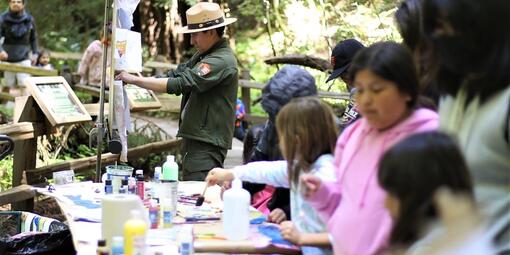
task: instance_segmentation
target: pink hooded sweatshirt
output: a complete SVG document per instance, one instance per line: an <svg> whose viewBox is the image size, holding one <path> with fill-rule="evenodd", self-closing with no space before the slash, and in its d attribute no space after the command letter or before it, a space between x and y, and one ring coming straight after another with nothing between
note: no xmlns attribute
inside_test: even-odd
<svg viewBox="0 0 510 255"><path fill-rule="evenodd" d="M402 139L414 133L438 129L438 114L428 109L418 109L409 117L391 129L380 132L371 126L363 118L350 125L338 138L335 151L334 163L337 176L337 182L323 182L316 193L312 196L308 200L327 224L329 232L333 239L333 247L335 255L369 255L382 253L387 246L392 225L392 221L389 214L384 205L385 193L378 183L377 177L378 163L384 152L393 145Z"/></svg>

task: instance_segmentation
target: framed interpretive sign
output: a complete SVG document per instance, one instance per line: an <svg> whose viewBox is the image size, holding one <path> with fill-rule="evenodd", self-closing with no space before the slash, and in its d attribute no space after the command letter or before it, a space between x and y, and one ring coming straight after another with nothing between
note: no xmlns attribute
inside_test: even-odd
<svg viewBox="0 0 510 255"><path fill-rule="evenodd" d="M63 77L30 77L25 80L25 85L53 127L54 126L88 121L92 120L85 108Z"/></svg>
<svg viewBox="0 0 510 255"><path fill-rule="evenodd" d="M134 110L134 111L138 110L157 109L161 108L161 104L159 100L156 96L153 91L142 88L132 84L128 84L124 86L128 99L130 107L130 110Z"/></svg>

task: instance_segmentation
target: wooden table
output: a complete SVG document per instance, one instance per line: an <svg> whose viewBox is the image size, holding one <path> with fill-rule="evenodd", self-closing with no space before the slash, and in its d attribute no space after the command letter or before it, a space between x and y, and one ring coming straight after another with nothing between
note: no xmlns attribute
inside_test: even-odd
<svg viewBox="0 0 510 255"><path fill-rule="evenodd" d="M71 205L59 192L60 189L63 193L66 188L59 188L57 185L56 192L50 193L45 189L39 189L38 192L50 196L55 197L66 217L71 231L73 235L73 241L78 254L83 255L96 254L97 241L101 235L101 223L80 221L76 221L77 213L76 205ZM294 249L277 247L270 244L263 245L257 240L236 241L220 240L202 240L199 238L194 242L195 252L200 253L231 253L282 254L300 254L300 252ZM205 183L201 182L179 182L179 190L189 194L202 193ZM221 221L210 223L194 224L194 233L198 236L205 231L210 232L221 232ZM163 251L163 254L176 254L178 245L177 241L171 242L160 247L156 246L150 247L148 254L152 254L157 251ZM101 184L91 183L89 182L72 184L72 188L78 194L96 189L103 190ZM220 197L220 187L209 187L206 194L206 200L214 204L222 204ZM162 232L168 230L155 229L157 230L149 229L148 234L148 244L154 241L151 236L160 236ZM174 224L173 229L167 231L173 231L181 226ZM100 214L100 208L99 211L90 212L93 215ZM100 203L100 201L95 202Z"/></svg>

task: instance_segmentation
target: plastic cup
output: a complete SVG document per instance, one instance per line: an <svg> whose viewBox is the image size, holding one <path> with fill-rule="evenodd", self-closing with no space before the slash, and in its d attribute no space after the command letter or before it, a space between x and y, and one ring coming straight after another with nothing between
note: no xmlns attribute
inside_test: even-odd
<svg viewBox="0 0 510 255"><path fill-rule="evenodd" d="M121 181L125 179L127 180L131 175L132 177L133 167L124 165L108 165L110 166L106 166L106 170L107 178L112 180L112 183L113 193L119 193L119 189L121 185Z"/></svg>

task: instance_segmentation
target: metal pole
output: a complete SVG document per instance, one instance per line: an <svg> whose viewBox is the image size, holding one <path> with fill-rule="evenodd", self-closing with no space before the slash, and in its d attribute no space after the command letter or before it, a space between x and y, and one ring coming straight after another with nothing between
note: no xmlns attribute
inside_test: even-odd
<svg viewBox="0 0 510 255"><path fill-rule="evenodd" d="M111 4L110 0L105 0L104 19L103 43L102 60L102 74L101 83L99 104L100 106L98 119L96 121L96 127L98 131L97 138L97 151L96 170L96 174L95 178L96 182L101 182L101 170L102 152L104 128L104 107L106 80L107 61L108 57L108 52L110 28L110 20Z"/></svg>

